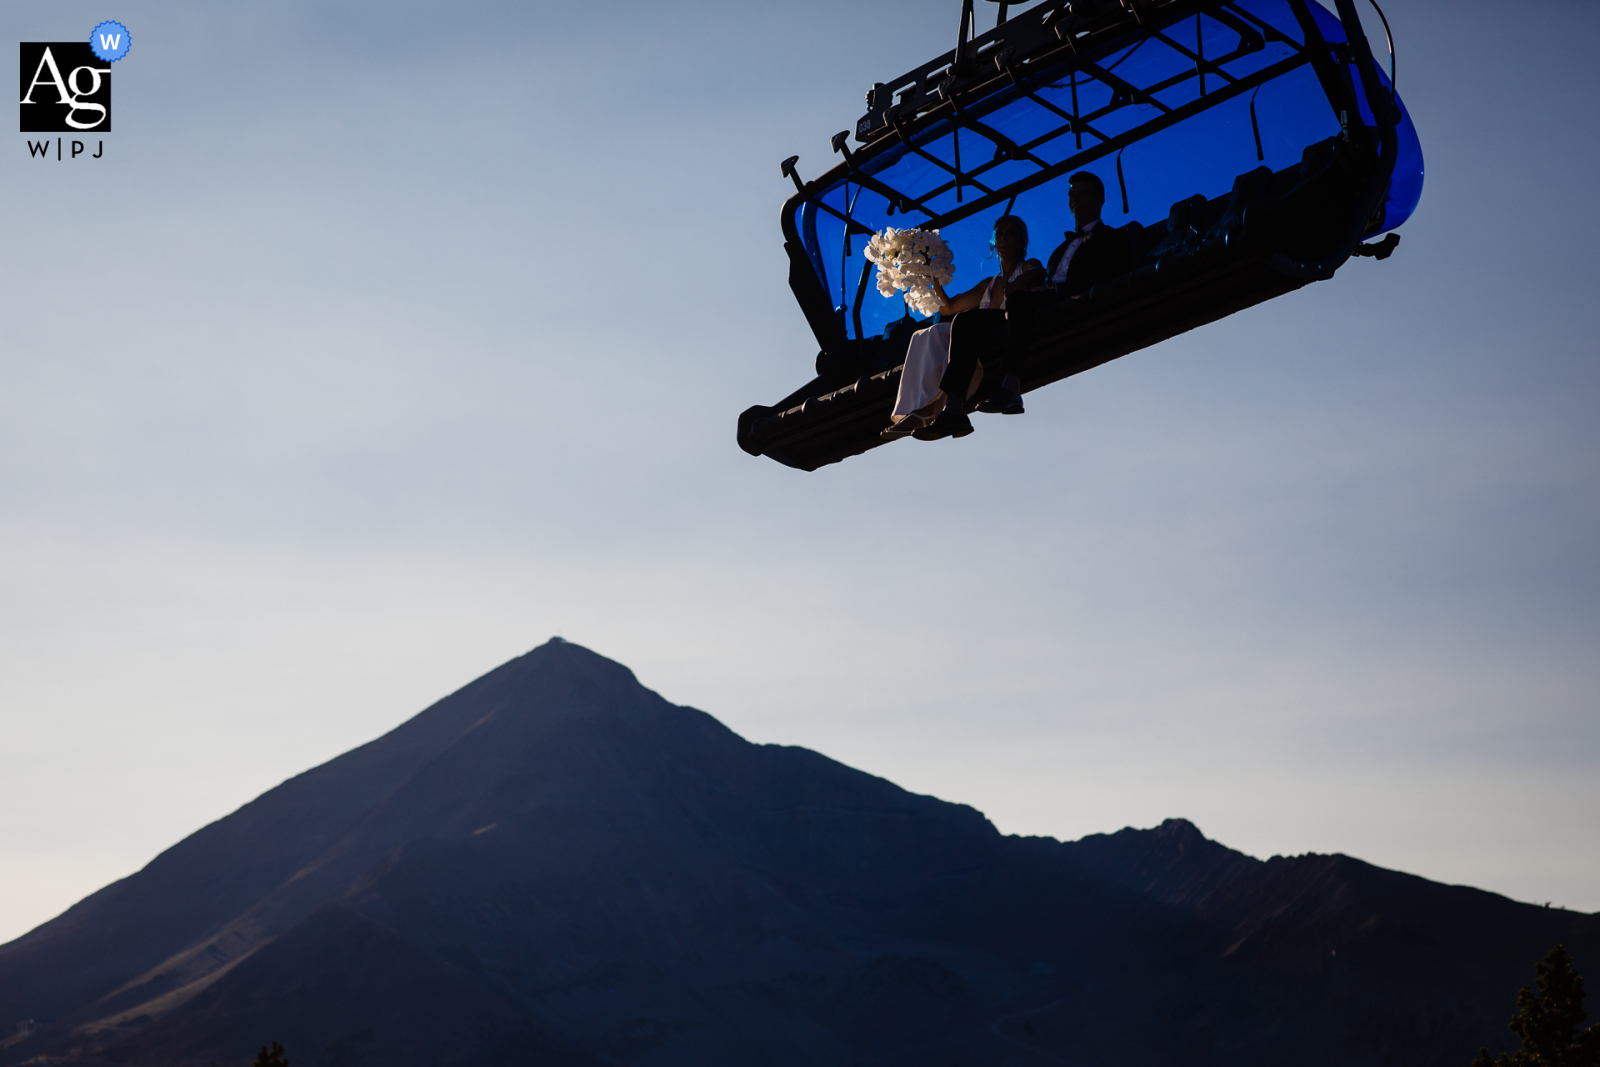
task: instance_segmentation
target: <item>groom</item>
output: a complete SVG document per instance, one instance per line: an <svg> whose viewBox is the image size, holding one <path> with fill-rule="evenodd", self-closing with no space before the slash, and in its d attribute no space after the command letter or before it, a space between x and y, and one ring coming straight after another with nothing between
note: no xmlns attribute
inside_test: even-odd
<svg viewBox="0 0 1600 1067"><path fill-rule="evenodd" d="M1006 286L998 280L992 303L1005 296L1005 311L986 309L963 312L952 321L949 365L940 383L948 398L964 397L979 362L987 375L1002 375L1000 386L976 406L985 413L1022 414L1021 381L1017 373L1027 353L1038 311L1083 293L1102 280L1130 272L1136 264L1132 244L1125 233L1101 222L1105 188L1099 176L1082 170L1069 178L1068 203L1076 225L1051 255L1045 267L1028 272ZM938 420L915 435L927 439L965 435L973 431L963 403L949 402Z"/></svg>

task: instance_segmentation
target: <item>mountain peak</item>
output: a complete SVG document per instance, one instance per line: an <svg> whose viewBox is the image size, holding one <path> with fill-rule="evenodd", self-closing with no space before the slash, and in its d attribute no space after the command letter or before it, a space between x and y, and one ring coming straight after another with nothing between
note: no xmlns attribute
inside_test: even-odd
<svg viewBox="0 0 1600 1067"><path fill-rule="evenodd" d="M1173 817L1162 821L1153 831L1157 838L1170 841L1182 846L1202 843L1213 844L1197 826L1188 819Z"/></svg>
<svg viewBox="0 0 1600 1067"><path fill-rule="evenodd" d="M500 671L507 671L525 696L548 696L557 674L564 674L567 683L589 683L605 696L613 698L625 695L655 694L644 688L629 668L586 647L554 635L547 641L478 680L474 685L492 678Z"/></svg>
<svg viewBox="0 0 1600 1067"><path fill-rule="evenodd" d="M1440 1054L1402 1059L1441 1064L1469 1059L1526 979L1508 963L1563 939L1576 957L1598 947L1590 919L1312 857L1262 863L1209 840L1186 819L1069 842L1003 837L975 809L914 794L802 748L750 744L705 713L664 701L622 665L558 636L491 671L370 743L291 779L0 951L0 1019L37 1019L37 1030L0 1039L0 1065L55 1062L63 1054L166 1067L247 1061L266 1039L281 1040L300 1067L361 1063L469 1067L513 1061L661 1065L1000 1062L1023 1052L1042 1062L1374 1064L1414 1033L1430 1034ZM1388 973L1426 966L1420 993L1384 985Z"/></svg>

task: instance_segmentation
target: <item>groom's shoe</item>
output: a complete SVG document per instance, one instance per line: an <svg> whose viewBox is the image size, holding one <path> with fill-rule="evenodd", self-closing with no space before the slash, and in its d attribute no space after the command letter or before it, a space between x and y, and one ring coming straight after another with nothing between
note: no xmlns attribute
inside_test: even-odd
<svg viewBox="0 0 1600 1067"><path fill-rule="evenodd" d="M948 437L963 437L972 433L974 429L967 415L959 410L947 408L931 425L915 431L913 435L916 439L926 441L938 440Z"/></svg>
<svg viewBox="0 0 1600 1067"><path fill-rule="evenodd" d="M1025 413L1021 395L1009 390L1002 389L997 391L978 404L976 410L985 413L995 413L1011 415L1019 415Z"/></svg>

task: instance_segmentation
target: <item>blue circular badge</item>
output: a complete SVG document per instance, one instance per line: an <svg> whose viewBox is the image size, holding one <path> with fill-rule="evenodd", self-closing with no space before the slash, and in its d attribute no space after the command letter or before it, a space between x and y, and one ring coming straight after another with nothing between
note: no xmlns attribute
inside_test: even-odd
<svg viewBox="0 0 1600 1067"><path fill-rule="evenodd" d="M96 26L91 34L90 43L94 54L100 59L107 62L113 62L122 58L127 54L131 45L131 39L125 26L115 21L104 21Z"/></svg>

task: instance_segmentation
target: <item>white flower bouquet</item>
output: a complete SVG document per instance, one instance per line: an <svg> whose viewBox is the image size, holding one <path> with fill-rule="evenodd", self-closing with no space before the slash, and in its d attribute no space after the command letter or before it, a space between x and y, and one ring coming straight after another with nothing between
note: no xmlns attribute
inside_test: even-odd
<svg viewBox="0 0 1600 1067"><path fill-rule="evenodd" d="M942 302L934 287L948 284L953 278L953 254L937 230L897 229L890 227L872 237L864 253L867 259L877 265L877 289L887 298L898 291L904 293L908 305L922 315L930 316L938 312Z"/></svg>

